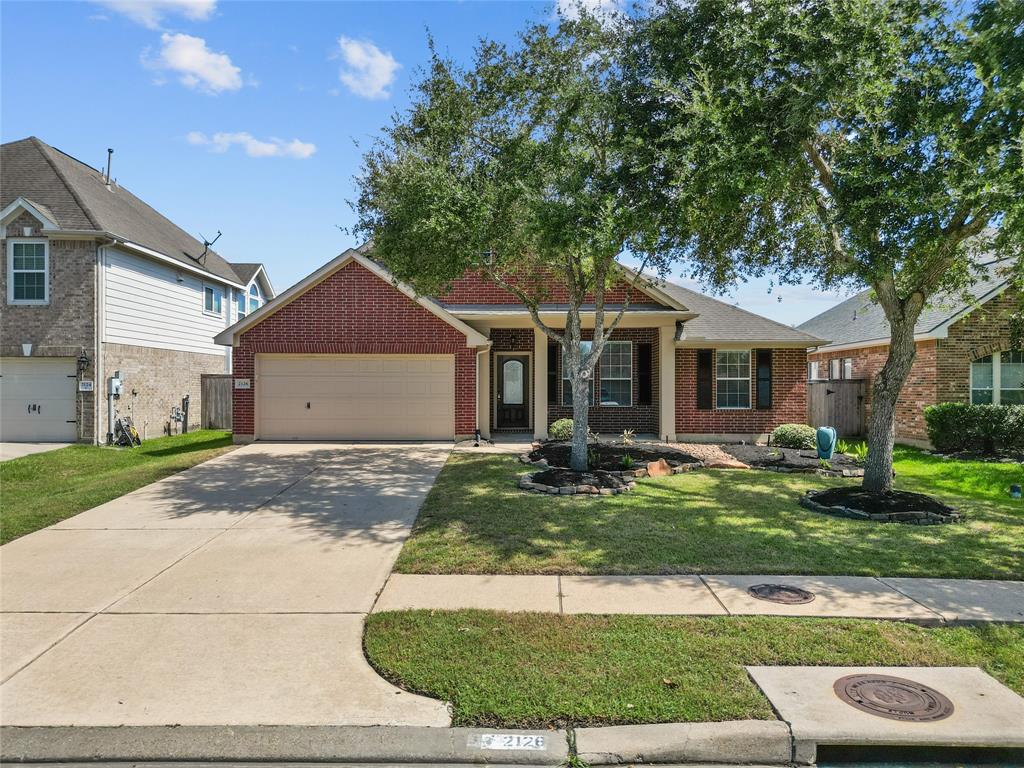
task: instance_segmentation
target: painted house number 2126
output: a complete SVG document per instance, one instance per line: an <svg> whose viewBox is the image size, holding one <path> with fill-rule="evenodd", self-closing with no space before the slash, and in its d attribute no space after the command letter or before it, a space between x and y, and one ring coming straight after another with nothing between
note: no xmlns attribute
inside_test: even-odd
<svg viewBox="0 0 1024 768"><path fill-rule="evenodd" d="M545 750L545 736L533 734L482 734L480 738L480 748L495 750Z"/></svg>

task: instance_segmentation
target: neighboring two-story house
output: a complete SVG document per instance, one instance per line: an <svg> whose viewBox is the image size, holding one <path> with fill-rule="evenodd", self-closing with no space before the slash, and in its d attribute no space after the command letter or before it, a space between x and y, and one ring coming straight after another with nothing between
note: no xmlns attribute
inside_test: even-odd
<svg viewBox="0 0 1024 768"><path fill-rule="evenodd" d="M0 441L103 442L107 435L107 381L119 370L123 387L114 409L133 418L140 432L154 438L169 429L171 410L190 396L189 426L198 426L201 409L200 375L231 371L230 351L212 341L214 336L275 296L262 264L230 263L101 172L33 137L3 145L0 155L0 302Z"/></svg>
<svg viewBox="0 0 1024 768"><path fill-rule="evenodd" d="M923 412L928 405L945 402L1024 404L1024 351L1011 345L1010 316L1020 305L1020 297L1009 285L1010 260L992 260L980 265L982 276L964 292L939 294L930 300L915 325L916 357L897 404L896 438L905 442L927 446L928 438ZM798 326L802 331L831 340L808 355L808 376L810 380L864 379L868 385L865 390L865 413L870 414L872 380L887 360L890 331L884 312L867 289Z"/></svg>
<svg viewBox="0 0 1024 768"><path fill-rule="evenodd" d="M221 332L216 340L233 348L235 441L295 439L452 439L480 433L493 438L517 432L544 438L552 421L571 415L572 400L559 347L534 325L528 311L513 295L471 273L456 282L444 297L424 297L400 283L364 249L349 249L253 313ZM625 429L666 439L729 440L763 439L778 423L806 421L806 349L824 344L822 339L667 282L642 280L595 368L590 396L590 422L594 430L615 434ZM559 329L565 320L565 294L556 283L540 313L546 322ZM628 275L605 295L610 312L625 302ZM594 307L583 307L584 337L593 333Z"/></svg>

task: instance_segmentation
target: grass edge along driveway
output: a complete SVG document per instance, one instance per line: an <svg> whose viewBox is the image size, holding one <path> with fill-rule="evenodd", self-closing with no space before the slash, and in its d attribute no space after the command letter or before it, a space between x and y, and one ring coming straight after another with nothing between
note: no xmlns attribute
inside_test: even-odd
<svg viewBox="0 0 1024 768"><path fill-rule="evenodd" d="M699 722L744 719L775 719L768 701L746 674L745 665L812 665L979 666L1015 691L1024 695L1024 627L1012 625L924 628L904 623L862 620L761 617L574 616L465 610L461 611L411 611L371 614L367 619L363 647L372 666L389 681L412 692L453 702L453 726L532 728L666 722Z"/></svg>
<svg viewBox="0 0 1024 768"><path fill-rule="evenodd" d="M613 497L550 497L521 492L514 483L527 469L516 457L490 454L454 453L428 496L395 568L401 573L471 573L652 574L697 573L898 576L996 579L1024 579L1024 502L1008 498L1009 484L1024 481L1022 465L944 460L913 448L896 448L897 487L933 494L968 513L966 524L933 526L884 524L830 517L805 510L796 502L808 489L855 482L757 470L703 470L664 478L641 480L632 492Z"/></svg>
<svg viewBox="0 0 1024 768"><path fill-rule="evenodd" d="M233 448L231 434L223 431L201 430L181 435L152 439L135 448L118 448L80 444L0 463L0 545L49 526L141 487L215 457Z"/></svg>

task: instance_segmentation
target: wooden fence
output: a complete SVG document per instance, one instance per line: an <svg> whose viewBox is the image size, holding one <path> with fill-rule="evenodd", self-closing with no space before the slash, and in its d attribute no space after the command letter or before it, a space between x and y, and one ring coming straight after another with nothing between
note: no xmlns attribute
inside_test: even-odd
<svg viewBox="0 0 1024 768"><path fill-rule="evenodd" d="M228 374L201 374L201 423L203 428L210 429L221 429L230 430L232 426L232 376Z"/></svg>
<svg viewBox="0 0 1024 768"><path fill-rule="evenodd" d="M829 426L835 428L840 437L857 437L865 435L865 397L867 389L867 381L862 379L848 379L850 380L808 381L808 423L814 427Z"/></svg>

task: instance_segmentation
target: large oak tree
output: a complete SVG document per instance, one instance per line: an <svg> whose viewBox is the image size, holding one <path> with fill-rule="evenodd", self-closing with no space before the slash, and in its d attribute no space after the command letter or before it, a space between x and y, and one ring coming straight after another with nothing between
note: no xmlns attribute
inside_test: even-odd
<svg viewBox="0 0 1024 768"><path fill-rule="evenodd" d="M573 402L572 468L586 470L589 396L595 364L629 303L606 313L605 296L609 288L625 280L633 289L643 273L664 273L676 251L660 241L655 219L649 214L658 195L645 168L636 166L634 123L622 94L622 42L627 39L628 21L596 20L583 15L579 20L531 27L512 48L486 41L479 45L473 64L464 68L433 50L430 65L413 92L411 108L397 115L364 160L357 201L358 231L372 242L373 256L424 295L440 295L468 271L475 271L514 295L529 309L535 325L562 348ZM542 316L541 308L555 290L569 298L562 328ZM643 268L625 273L618 265L625 252L636 256ZM592 346L581 344L584 322L593 311Z"/></svg>
<svg viewBox="0 0 1024 768"><path fill-rule="evenodd" d="M665 1L644 21L628 57L631 110L646 113L647 134L642 144L651 166L680 176L669 186L691 203L666 209L664 222L704 278L723 285L741 275L775 272L788 282L809 278L823 286L869 286L888 319L891 335L887 361L874 379L864 486L870 490L890 490L896 404L915 358L914 326L928 300L939 292L958 289L972 280L972 257L980 251L1002 255L1019 252L1024 221L1024 176L1022 172L1022 93L1024 5L1017 0L983 0L968 12L939 0L752 0L743 4L709 0L680 3Z"/></svg>

